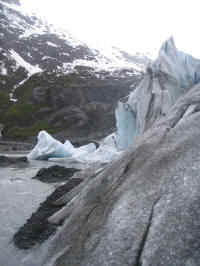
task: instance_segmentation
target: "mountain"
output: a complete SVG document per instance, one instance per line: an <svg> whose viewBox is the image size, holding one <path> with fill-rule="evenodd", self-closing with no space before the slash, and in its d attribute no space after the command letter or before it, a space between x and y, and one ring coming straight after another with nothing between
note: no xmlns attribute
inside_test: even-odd
<svg viewBox="0 0 200 266"><path fill-rule="evenodd" d="M4 123L4 138L24 139L36 135L39 129L46 129L53 133L62 132L57 137L64 138L81 137L91 135L103 135L114 126L114 107L117 101L127 95L131 89L140 79L143 71L149 60L145 55L137 54L133 56L113 47L108 51L104 52L96 50L77 40L67 32L57 28L33 14L27 14L20 5L19 1L0 1L0 113L0 123ZM102 113L106 114L104 118L100 118Z"/></svg>
<svg viewBox="0 0 200 266"><path fill-rule="evenodd" d="M120 137L125 139L131 137L130 145L119 146L125 150L118 158L105 166L93 166L73 176L74 180L82 177L82 183L69 191L70 182L65 184L67 188L65 193L51 202L52 208L58 208L55 212L41 221L39 229L36 221L38 212L33 215L14 237L15 245L23 249L29 248L34 245L31 241L41 242L42 234L45 240L43 244L39 244L30 250L27 257L22 262L23 266L37 265L68 266L130 265L135 266L171 265L176 266L200 265L200 192L200 180L199 176L200 168L200 91L199 68L200 60L181 52L176 47L172 38L162 45L158 58L148 68L141 82L129 97L126 103L121 101L122 107L118 112L119 117L123 116L125 111L133 113L129 118L128 123L134 124L130 132L123 131ZM124 119L118 125L118 130L128 122ZM53 230L54 235L46 241L49 230ZM35 229L36 235L33 235L33 225ZM52 194L51 198L56 195Z"/></svg>

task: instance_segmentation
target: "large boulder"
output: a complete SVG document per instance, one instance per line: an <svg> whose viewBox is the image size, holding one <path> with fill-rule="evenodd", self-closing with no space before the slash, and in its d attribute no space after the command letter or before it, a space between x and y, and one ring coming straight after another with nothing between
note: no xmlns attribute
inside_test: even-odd
<svg viewBox="0 0 200 266"><path fill-rule="evenodd" d="M67 205L49 219L49 223L58 224L63 221L63 225L49 243L47 253L43 265L52 258L55 266L88 266L111 265L119 266L126 265L136 266L141 265L149 266L162 265L200 265L200 259L200 180L199 176L200 166L199 162L200 154L200 112L189 114L187 112L191 105L200 103L200 86L196 86L172 108L166 118L157 123L138 140L135 148L125 153L123 157L112 164L99 174L91 179L86 178L80 189L76 189L76 193L67 194L55 202L56 205Z"/></svg>

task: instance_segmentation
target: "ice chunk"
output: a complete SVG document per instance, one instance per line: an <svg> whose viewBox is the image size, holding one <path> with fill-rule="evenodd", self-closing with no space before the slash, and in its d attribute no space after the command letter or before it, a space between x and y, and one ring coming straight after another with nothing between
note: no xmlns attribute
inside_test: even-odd
<svg viewBox="0 0 200 266"><path fill-rule="evenodd" d="M112 134L102 140L98 149L96 149L96 144L92 143L82 146L78 148L74 148L74 153L73 151L72 157L58 158L49 158L50 161L60 162L64 163L72 165L70 164L76 165L74 164L81 165L85 165L85 168L86 167L91 164L96 163L106 163L118 158L121 153L117 150L116 143L115 134Z"/></svg>
<svg viewBox="0 0 200 266"><path fill-rule="evenodd" d="M51 136L45 131L40 131L38 135L38 142L37 144L32 151L28 154L28 158L30 159L41 160L47 160L52 157L60 158L65 157L71 157L74 151L74 149L72 145L69 145L63 144Z"/></svg>
<svg viewBox="0 0 200 266"><path fill-rule="evenodd" d="M77 159L85 158L83 157L90 153L94 152L96 149L96 145L94 143L90 143L88 144L75 149L75 151L73 155L73 158L79 158Z"/></svg>
<svg viewBox="0 0 200 266"><path fill-rule="evenodd" d="M115 113L116 117L117 129L117 134L116 138L117 146L119 150L123 150L125 149L133 143L133 139L135 135L136 131L136 115L129 105L126 103L119 102Z"/></svg>
<svg viewBox="0 0 200 266"><path fill-rule="evenodd" d="M70 151L71 149L72 155L74 153L74 149L75 149L71 142L68 140L66 140L64 144Z"/></svg>
<svg viewBox="0 0 200 266"><path fill-rule="evenodd" d="M115 133L113 133L102 140L98 149L91 153L87 154L84 158L85 161L90 162L96 162L107 163L114 160L118 158L121 153L117 148L116 143L116 137Z"/></svg>
<svg viewBox="0 0 200 266"><path fill-rule="evenodd" d="M88 144L80 147L79 148L75 148L69 140L66 140L64 144L59 141L55 139L45 131L40 131L38 135L38 142L37 144L32 151L28 154L28 158L30 159L37 160L47 160L51 158L56 159L61 158L65 158L67 162L67 160L77 161L80 159L84 159L85 156L90 153L94 152L96 149L96 145L93 143Z"/></svg>

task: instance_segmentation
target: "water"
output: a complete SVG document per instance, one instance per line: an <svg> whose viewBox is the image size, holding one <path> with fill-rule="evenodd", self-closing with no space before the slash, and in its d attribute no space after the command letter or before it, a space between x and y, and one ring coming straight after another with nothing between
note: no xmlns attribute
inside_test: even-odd
<svg viewBox="0 0 200 266"><path fill-rule="evenodd" d="M40 168L44 167L48 167L56 164L51 162L36 161L32 161L28 166L19 165L15 165L12 167L0 167L0 266L21 266L24 264L23 261L29 251L22 251L16 248L13 243L12 240L14 234L26 221L31 215L39 206L39 205L54 189L54 185L45 184L37 180L31 179L37 172ZM16 156L17 154L13 155Z"/></svg>

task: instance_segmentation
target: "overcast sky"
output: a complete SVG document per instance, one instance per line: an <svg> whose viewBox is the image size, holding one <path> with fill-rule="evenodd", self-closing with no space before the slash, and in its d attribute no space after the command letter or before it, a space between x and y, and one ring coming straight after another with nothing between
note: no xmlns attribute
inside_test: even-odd
<svg viewBox="0 0 200 266"><path fill-rule="evenodd" d="M94 46L98 46L111 45L116 46L133 53L137 51L142 52L147 52L156 53L164 40L173 35L178 49L182 50L200 58L200 32L199 28L200 22L200 0L107 0L42 0L20 0L26 9L31 9L44 16L50 21L66 29L77 38Z"/></svg>

